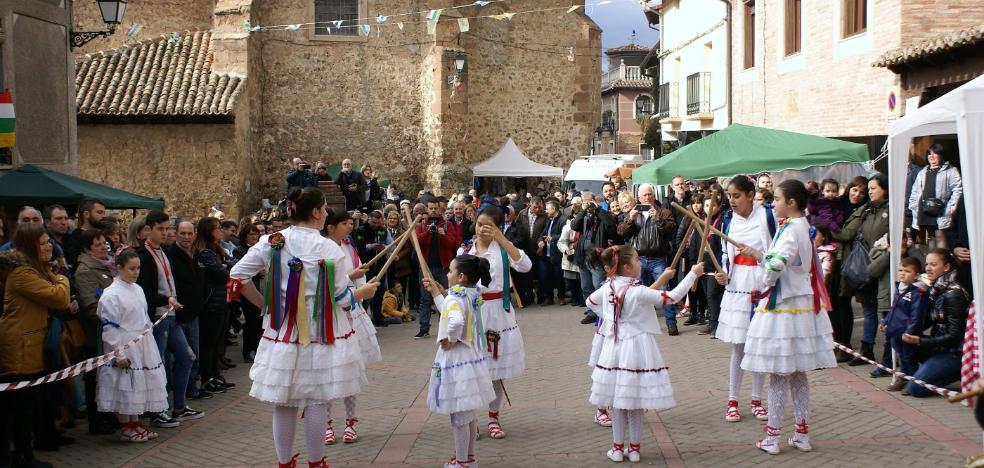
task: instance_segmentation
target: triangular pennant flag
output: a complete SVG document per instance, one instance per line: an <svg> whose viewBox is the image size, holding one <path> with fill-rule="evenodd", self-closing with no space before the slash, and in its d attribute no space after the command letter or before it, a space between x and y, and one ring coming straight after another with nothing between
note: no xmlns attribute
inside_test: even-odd
<svg viewBox="0 0 984 468"><path fill-rule="evenodd" d="M440 17L443 11L443 9L433 9L428 12L426 16L428 20L435 21L439 20Z"/></svg>
<svg viewBox="0 0 984 468"><path fill-rule="evenodd" d="M569 13L573 12L579 8L580 8L580 5L573 5L568 9L566 13Z"/></svg>
<svg viewBox="0 0 984 468"><path fill-rule="evenodd" d="M509 20L517 13L513 12L509 12L507 13L503 13L494 15L490 15L491 18L499 20Z"/></svg>
<svg viewBox="0 0 984 468"><path fill-rule="evenodd" d="M371 30L371 26L367 24L360 24L359 27L360 30L363 35L368 36Z"/></svg>
<svg viewBox="0 0 984 468"><path fill-rule="evenodd" d="M294 24L290 25L287 25L285 29L289 31L298 31L301 27L301 25L299 24Z"/></svg>
<svg viewBox="0 0 984 468"><path fill-rule="evenodd" d="M457 21L459 28L460 32L463 33L468 32L470 27L468 18L458 18Z"/></svg>
<svg viewBox="0 0 984 468"><path fill-rule="evenodd" d="M332 22L335 28L341 28L342 24L344 20L336 20Z"/></svg>
<svg viewBox="0 0 984 468"><path fill-rule="evenodd" d="M436 29L438 21L436 20L431 20L427 22L427 30L428 34L433 35L437 34L436 33Z"/></svg>
<svg viewBox="0 0 984 468"><path fill-rule="evenodd" d="M127 38L132 38L137 34L138 34L143 27L143 25L138 23L133 23L126 34Z"/></svg>
<svg viewBox="0 0 984 468"><path fill-rule="evenodd" d="M376 23L378 24L382 24L386 22L388 18L388 16L386 16L380 15L376 17Z"/></svg>
<svg viewBox="0 0 984 468"><path fill-rule="evenodd" d="M10 91L5 91L0 94L0 147L13 147L15 144L15 118L14 107Z"/></svg>
<svg viewBox="0 0 984 468"><path fill-rule="evenodd" d="M489 0L476 0L473 5L476 6L482 7L492 2Z"/></svg>
<svg viewBox="0 0 984 468"><path fill-rule="evenodd" d="M402 22L398 22L397 25L400 30L403 30L404 28L404 23Z"/></svg>

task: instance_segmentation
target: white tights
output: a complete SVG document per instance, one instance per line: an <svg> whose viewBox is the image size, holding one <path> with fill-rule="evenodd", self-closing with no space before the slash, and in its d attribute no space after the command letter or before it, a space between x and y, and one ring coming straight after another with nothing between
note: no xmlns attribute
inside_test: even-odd
<svg viewBox="0 0 984 468"><path fill-rule="evenodd" d="M777 428L781 428L787 399L787 389L791 393L793 402L794 424L807 422L809 418L810 395L808 378L804 372L795 372L789 375L771 374L768 398L769 416L768 425Z"/></svg>
<svg viewBox="0 0 984 468"><path fill-rule="evenodd" d="M356 404L356 396L352 395L344 398L343 400L346 412L346 418L349 419L355 418ZM332 406L332 402L325 403L326 408L326 412L327 416L326 421L331 421Z"/></svg>
<svg viewBox="0 0 984 468"><path fill-rule="evenodd" d="M503 383L502 379L493 381L493 386L495 394L495 398L489 405L489 411L494 413L498 413L501 407L505 392Z"/></svg>
<svg viewBox="0 0 984 468"><path fill-rule="evenodd" d="M293 442L296 429L297 407L281 406L275 406L273 414L273 436L279 463L288 463L292 457ZM318 461L323 458L324 450L324 429L327 423L327 414L325 405L321 404L306 407L304 411L304 423L307 451L310 461Z"/></svg>
<svg viewBox="0 0 984 468"><path fill-rule="evenodd" d="M734 344L731 355L729 379L729 400L738 400L744 372L740 365L744 355L744 343L740 344ZM751 400L760 400L765 376L763 373L750 372L752 377Z"/></svg>
<svg viewBox="0 0 984 468"><path fill-rule="evenodd" d="M629 443L639 445L641 437L644 410L640 409L634 410L629 410L613 408L611 413L613 436L613 442L616 444L624 444L625 436L625 426L628 425Z"/></svg>
<svg viewBox="0 0 984 468"><path fill-rule="evenodd" d="M452 413L450 416L451 421L455 452L455 457L457 460L466 461L475 453L474 446L478 429L474 411Z"/></svg>

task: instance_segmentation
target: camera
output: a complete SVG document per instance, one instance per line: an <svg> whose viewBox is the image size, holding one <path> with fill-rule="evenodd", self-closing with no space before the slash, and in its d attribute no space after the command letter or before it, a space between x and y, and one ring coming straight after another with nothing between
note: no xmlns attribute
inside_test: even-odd
<svg viewBox="0 0 984 468"><path fill-rule="evenodd" d="M437 232L438 224L437 222L431 222L429 225L429 230L431 233L435 233Z"/></svg>
<svg viewBox="0 0 984 468"><path fill-rule="evenodd" d="M308 171L311 169L311 165L307 163L301 163L300 166L301 170Z"/></svg>

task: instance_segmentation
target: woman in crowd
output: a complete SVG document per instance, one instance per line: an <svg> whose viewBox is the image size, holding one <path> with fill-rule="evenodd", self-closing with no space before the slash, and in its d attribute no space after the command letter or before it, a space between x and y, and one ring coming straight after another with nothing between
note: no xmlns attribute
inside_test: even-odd
<svg viewBox="0 0 984 468"><path fill-rule="evenodd" d="M876 174L867 184L868 203L858 208L849 216L840 230L832 233L834 240L841 242L844 247L843 259L847 259L854 248L863 248L867 252L871 250L874 243L888 233L889 222L888 217L888 178L883 174ZM853 290L856 301L861 304L864 317L861 354L868 359L874 359L874 346L878 325L880 323L878 298L879 292L879 281L870 281L863 286ZM854 358L848 364L852 366L862 365L866 362L859 358ZM847 285L842 277L842 295ZM842 326L849 326L846 321ZM887 345L884 351L889 352Z"/></svg>
<svg viewBox="0 0 984 468"><path fill-rule="evenodd" d="M967 292L956 280L957 261L949 250L937 248L928 254L926 260L926 275L933 284L928 297L930 309L918 328L927 334L914 335L902 334L902 342L917 346L919 355L926 356L915 372L914 377L937 386L944 386L960 379L962 346L965 332L969 305L969 298ZM926 397L936 393L910 381L902 394L918 397Z"/></svg>
<svg viewBox="0 0 984 468"><path fill-rule="evenodd" d="M71 302L68 278L52 271L52 242L42 225L23 224L16 230L13 240L13 249L23 257L18 266L11 269L4 282L4 309L0 319L0 382L16 382L35 379L45 373L44 338L48 330L49 310L64 310L69 308ZM52 466L37 461L34 457L31 443L34 423L34 412L44 403L39 400L42 390L40 386L10 392L3 392L0 396L0 454L6 451L8 434L13 434L15 451L9 458L12 465L37 467Z"/></svg>
<svg viewBox="0 0 984 468"><path fill-rule="evenodd" d="M253 382L250 393L254 398L274 404L273 419L274 441L280 468L297 468L296 455L291 456L299 409L304 411L305 437L310 468L325 468L329 466L324 457L324 431L327 424L326 403L358 393L366 382L364 368L357 342L352 337L352 326L341 310L373 296L379 283L371 282L349 294L350 271L346 270L344 252L335 244L321 235L327 215L324 194L315 188L295 188L287 195L286 204L292 226L275 235L262 238L232 269L232 288L259 307L265 299L250 280L261 271L267 270L267 279L277 280L268 283L264 333L249 375ZM327 298L329 294L337 298L334 304Z"/></svg>
<svg viewBox="0 0 984 468"><path fill-rule="evenodd" d="M213 217L205 217L198 222L194 247L196 261L204 266L205 282L205 306L199 320L200 331L199 366L203 386L208 392L221 393L236 385L228 382L220 375L220 365L221 347L225 339L225 332L228 328L229 309L226 288L229 278L228 260L224 251L219 242L223 235L220 221Z"/></svg>
<svg viewBox="0 0 984 468"><path fill-rule="evenodd" d="M942 144L932 144L927 153L928 163L917 175L909 195L908 206L913 215L912 226L913 231L918 233L926 245L947 248L944 232L951 228L952 220L963 192L960 173L945 156Z"/></svg>
<svg viewBox="0 0 984 468"><path fill-rule="evenodd" d="M580 276L580 271L577 265L573 261L574 250L578 238L577 234L571 228L571 220L580 209L580 204L575 204L571 206L571 216L567 218L558 241L558 247L562 254L561 268L562 267L564 280L571 299L570 305L577 307L585 307L584 298L581 288Z"/></svg>
<svg viewBox="0 0 984 468"><path fill-rule="evenodd" d="M831 285L837 288L828 292L833 300L831 318L835 342L851 348L854 323L854 314L852 306L852 299L855 289L849 286L837 272L836 278L840 281L831 281ZM850 181L842 197L843 212L848 213L847 222L860 217L868 203L868 178L861 176L857 176ZM841 258L846 259L850 253L856 233L845 233L845 235L838 235L838 230L831 232L833 240L841 244ZM852 355L838 350L835 354L839 362L847 362L852 360Z"/></svg>
<svg viewBox="0 0 984 468"><path fill-rule="evenodd" d="M408 291L409 279L412 272L411 255L412 246L410 242L406 242L400 250L391 254L397 256L387 273L388 279L388 283L392 289L393 283L400 283L403 291ZM406 229L401 212L397 209L392 209L385 212L385 218L386 228L389 232L389 237L395 240L404 233Z"/></svg>
<svg viewBox="0 0 984 468"><path fill-rule="evenodd" d="M243 340L242 351L244 362L249 363L253 362L262 332L261 317L262 311L248 301L239 301L230 304L239 307L243 315L245 322L243 330ZM241 226L238 237L240 241L234 252L234 258L236 262L243 258L249 250L259 241L261 234L256 224L246 223ZM259 289L264 278L262 271L251 279L253 283Z"/></svg>
<svg viewBox="0 0 984 468"><path fill-rule="evenodd" d="M134 250L143 245L150 229L146 224L146 216L142 216L133 217L127 228L127 243L126 247Z"/></svg>

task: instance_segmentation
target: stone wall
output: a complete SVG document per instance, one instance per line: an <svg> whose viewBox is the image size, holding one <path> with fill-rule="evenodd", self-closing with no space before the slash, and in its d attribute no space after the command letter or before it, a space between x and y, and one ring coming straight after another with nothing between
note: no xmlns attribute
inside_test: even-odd
<svg viewBox="0 0 984 468"><path fill-rule="evenodd" d="M144 26L132 39L138 41L152 38L161 34L185 31L208 30L212 28L212 14L215 0L137 0L128 2L122 23L113 36L96 38L81 48L73 50L77 54L84 54L121 47L127 40L126 34L132 24L136 23ZM90 0L74 0L72 23L77 30L90 31L99 31L106 29L96 1Z"/></svg>
<svg viewBox="0 0 984 468"><path fill-rule="evenodd" d="M79 124L79 153L84 156L80 161L77 174L83 178L146 196L165 198L165 210L172 215L200 217L207 215L211 203L218 202L228 218L237 219L241 212L239 206L244 178L239 169L240 154L235 126L231 124Z"/></svg>

